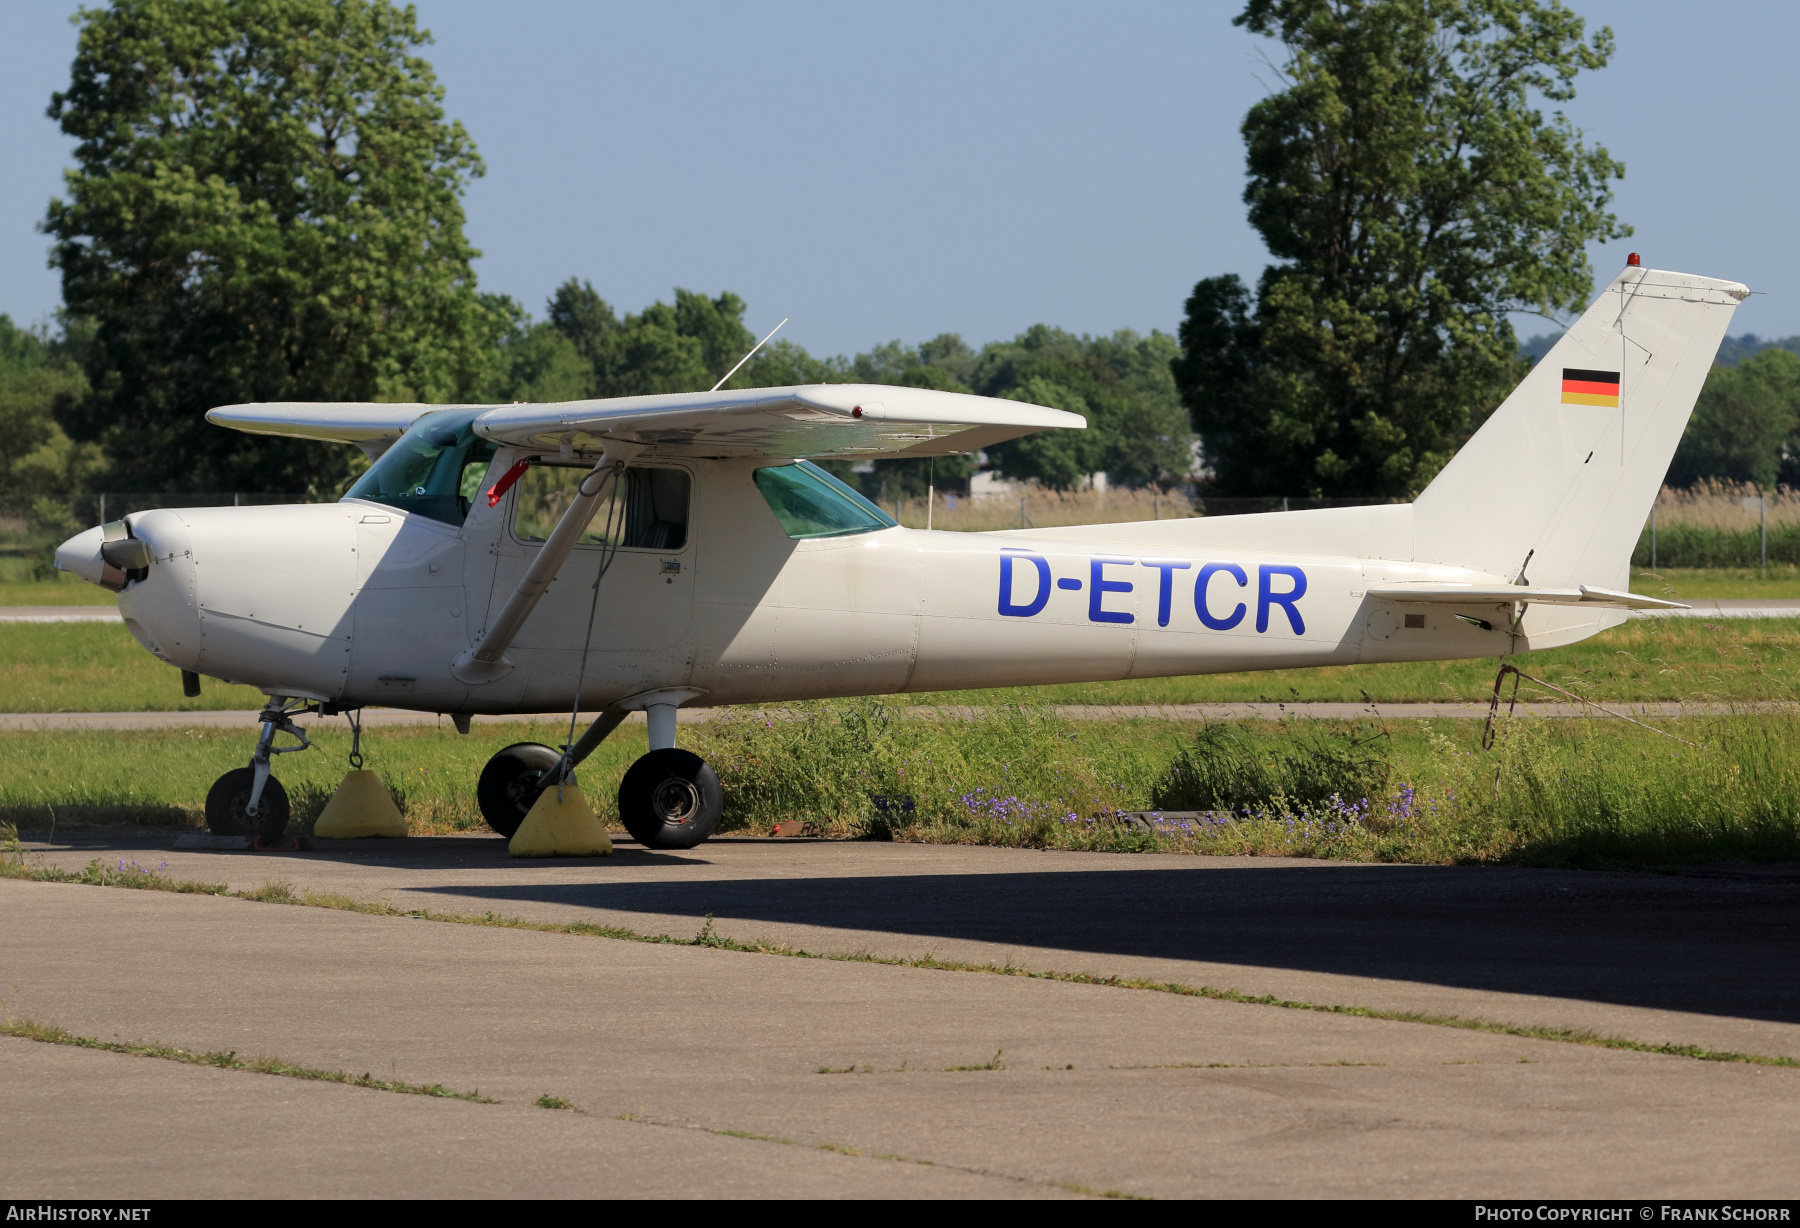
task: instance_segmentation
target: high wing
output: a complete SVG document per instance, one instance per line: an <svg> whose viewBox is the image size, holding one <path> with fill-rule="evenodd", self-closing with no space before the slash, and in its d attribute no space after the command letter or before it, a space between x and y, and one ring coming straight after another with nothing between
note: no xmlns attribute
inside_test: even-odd
<svg viewBox="0 0 1800 1228"><path fill-rule="evenodd" d="M857 458L899 454L923 456L970 452L1046 428L1082 429L1086 421L1073 413L1025 403L925 389L881 385L835 384L664 395L501 407L477 418L474 430L487 438L521 447L560 448L565 440L574 451L598 452L611 440L642 445L646 455L722 458L738 456Z"/></svg>
<svg viewBox="0 0 1800 1228"><path fill-rule="evenodd" d="M379 451L406 431L420 417L429 412L475 406L410 403L337 403L275 402L224 406L207 411L206 419L213 424L252 433L356 444Z"/></svg>
<svg viewBox="0 0 1800 1228"><path fill-rule="evenodd" d="M589 453L602 451L609 440L639 445L643 456L687 457L870 458L886 455L928 456L971 452L1042 429L1084 429L1086 421L1077 414L1027 403L926 389L881 385L831 384L497 406L475 419L475 432L494 441L526 448ZM423 412L467 406L272 403L222 407L208 412L209 422L251 432L356 443L368 449L399 437Z"/></svg>

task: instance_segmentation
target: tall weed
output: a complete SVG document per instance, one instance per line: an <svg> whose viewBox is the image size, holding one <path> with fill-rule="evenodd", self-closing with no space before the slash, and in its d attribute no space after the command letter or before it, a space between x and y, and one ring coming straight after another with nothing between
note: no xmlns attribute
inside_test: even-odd
<svg viewBox="0 0 1800 1228"><path fill-rule="evenodd" d="M905 706L882 699L856 699L791 705L762 713L732 712L697 729L691 744L718 771L726 798L724 830L755 830L785 819L803 819L824 835L1036 846L1051 843L1074 847L1137 847L1141 837L1116 821L1120 811L1141 798L1155 767L1143 754L1099 755L1090 740L1098 730L1061 719L1049 708L1027 705L997 706L971 718L932 720L905 717Z"/></svg>
<svg viewBox="0 0 1800 1228"><path fill-rule="evenodd" d="M1238 809L1265 805L1279 795L1299 804L1322 804L1332 797L1351 798L1385 796L1390 769L1385 732L1363 722L1343 729L1316 723L1291 728L1281 740L1255 739L1239 726L1218 723L1205 726L1190 744L1180 748L1157 785L1153 803L1159 809Z"/></svg>

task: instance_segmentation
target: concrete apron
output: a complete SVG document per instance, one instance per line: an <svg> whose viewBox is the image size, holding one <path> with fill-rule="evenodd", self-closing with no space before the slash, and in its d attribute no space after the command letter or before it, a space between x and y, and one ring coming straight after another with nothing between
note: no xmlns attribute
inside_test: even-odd
<svg viewBox="0 0 1800 1228"><path fill-rule="evenodd" d="M1154 1196L1792 1197L1800 1118L1800 1071L1615 1051L1451 1029L1054 982L642 944L154 892L0 880L6 927L8 1014L103 1038L146 1039L481 1092L501 1105L445 1102L14 1041L0 1042L0 1105L19 1122L0 1183L8 1196L140 1194L693 1194L1020 1196L1111 1190ZM545 1093L575 1102L581 1114L530 1107ZM265 861L258 879L299 877Z"/></svg>
<svg viewBox="0 0 1800 1228"><path fill-rule="evenodd" d="M304 890L382 901L399 909L618 926L642 933L692 937L712 914L715 933L747 943L760 939L817 953L913 957L1182 983L1301 1001L1585 1031L1643 1042L1800 1058L1800 980L1779 970L1800 967L1800 866L1701 867L1680 875L1477 867L1374 865L1292 858L1093 854L979 847L727 837L686 853L651 853L621 835L611 860L517 863L496 836L415 837L402 841L323 841L310 853L169 852L170 837L81 838L81 846L28 844L52 863L75 870L95 855L145 859L130 848L155 849L169 876L227 882L236 891L280 879Z"/></svg>

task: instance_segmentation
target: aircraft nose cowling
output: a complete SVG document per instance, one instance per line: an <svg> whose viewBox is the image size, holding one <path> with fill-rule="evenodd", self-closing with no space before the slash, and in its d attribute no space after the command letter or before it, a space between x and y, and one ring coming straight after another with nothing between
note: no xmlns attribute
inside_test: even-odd
<svg viewBox="0 0 1800 1228"><path fill-rule="evenodd" d="M72 537L60 545L55 552L55 563L58 569L69 572L93 584L105 586L108 565L102 554L102 547L107 538L104 526L96 526Z"/></svg>

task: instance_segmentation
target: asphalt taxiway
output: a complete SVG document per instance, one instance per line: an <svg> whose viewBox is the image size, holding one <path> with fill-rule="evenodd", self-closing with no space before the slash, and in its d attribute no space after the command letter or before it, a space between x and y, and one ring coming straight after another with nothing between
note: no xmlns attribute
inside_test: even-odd
<svg viewBox="0 0 1800 1228"><path fill-rule="evenodd" d="M1800 1069L1622 1050L1445 1026L1091 984L622 940L159 892L0 880L6 1014L106 1040L152 1041L475 1091L499 1104L438 1100L0 1038L0 1105L18 1123L0 1186L13 1197L209 1194L1067 1196L1110 1191L1151 1196L1794 1196ZM734 838L675 855L622 845L608 861L513 861L494 837L346 842L288 854L171 851L172 837L76 834L30 856L73 868L99 856L247 889L271 882L423 912L601 924L684 939L710 932L825 954L911 957L1205 985L1311 1004L1412 1012L1800 1060L1800 868L1718 867L1677 875L1400 866ZM546 1094L577 1109L536 1108Z"/></svg>

